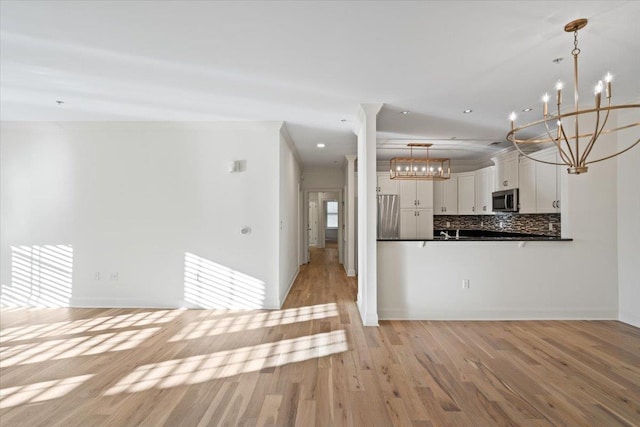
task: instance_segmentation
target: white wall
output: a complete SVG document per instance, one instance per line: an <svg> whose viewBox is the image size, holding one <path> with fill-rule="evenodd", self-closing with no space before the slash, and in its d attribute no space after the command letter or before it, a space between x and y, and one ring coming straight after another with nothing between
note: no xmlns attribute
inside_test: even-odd
<svg viewBox="0 0 640 427"><path fill-rule="evenodd" d="M343 188L345 184L344 171L340 168L333 168L331 169L326 168L322 169L311 169L309 170L305 169L303 175L303 189L320 189L324 190L329 189L336 189Z"/></svg>
<svg viewBox="0 0 640 427"><path fill-rule="evenodd" d="M291 250L292 233L289 226L295 220L287 215L295 198L291 193L295 168L285 149L279 151L281 123L223 124L191 123L3 123L1 131L2 238L1 279L3 299L16 298L16 286L47 287L31 277L16 279L17 267L10 264L17 248L32 248L38 245L63 245L72 247L72 297L68 304L79 306L205 306L213 304L277 307L281 298L279 272L291 276L292 266L287 262L279 263L279 215L288 224L283 234L286 258ZM233 160L246 160L246 172L228 173L228 163ZM196 292L187 299L184 291L189 281ZM283 177L279 171L279 160L288 163ZM279 189L288 195L281 204L277 203ZM31 259L27 268L39 267L43 262ZM240 234L243 226L251 226L251 234ZM113 272L118 272L118 280L108 280ZM286 178L287 183L279 186L279 178ZM95 272L100 272L100 280L95 280Z"/></svg>
<svg viewBox="0 0 640 427"><path fill-rule="evenodd" d="M282 305L299 271L300 259L299 245L300 241L300 224L299 207L301 191L301 170L295 155L294 144L283 130L280 134L280 151L279 166L280 180L279 193L280 215L280 235L278 252L280 261L279 268L279 297L278 306Z"/></svg>
<svg viewBox="0 0 640 427"><path fill-rule="evenodd" d="M618 272L619 294L619 319L640 328L640 220L640 191L638 187L640 180L640 145L617 157L618 173ZM629 146L630 141L635 141L640 137L638 128L633 128L634 132L628 131L622 133L618 139L618 145L619 149ZM625 125L634 121L630 114L619 114L619 125Z"/></svg>
<svg viewBox="0 0 640 427"><path fill-rule="evenodd" d="M522 249L514 242L429 242L422 248L415 242L384 242L378 244L378 304L380 317L386 319L503 319L582 318L616 319L618 315L617 169L615 160L589 166L589 173L578 176L563 174L562 216L570 225L569 236L575 240L570 242L527 243ZM461 279L470 279L470 289L462 289ZM605 146L616 141L605 140L604 134L601 143ZM637 188L637 170L632 177ZM637 264L637 243L633 243L635 250Z"/></svg>

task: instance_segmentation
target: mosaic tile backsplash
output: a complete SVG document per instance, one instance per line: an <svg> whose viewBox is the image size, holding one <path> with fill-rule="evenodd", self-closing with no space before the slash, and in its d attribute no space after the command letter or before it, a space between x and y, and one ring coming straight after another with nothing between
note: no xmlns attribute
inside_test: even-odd
<svg viewBox="0 0 640 427"><path fill-rule="evenodd" d="M447 222L450 223L449 229L472 230L480 230L510 232L560 237L561 233L561 229L560 214L530 214L502 213L494 215L438 215L434 216L434 230L441 230L447 229ZM553 224L554 231L549 231L549 223Z"/></svg>

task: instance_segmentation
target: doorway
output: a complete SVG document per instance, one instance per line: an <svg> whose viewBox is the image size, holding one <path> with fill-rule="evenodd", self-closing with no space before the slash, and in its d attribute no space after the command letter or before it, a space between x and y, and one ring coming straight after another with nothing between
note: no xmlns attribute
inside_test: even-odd
<svg viewBox="0 0 640 427"><path fill-rule="evenodd" d="M304 213L306 227L304 247L306 247L304 263L310 262L310 248L324 249L325 247L337 248L339 263L343 263L343 198L342 189L323 189L322 191L318 190L305 190L305 202L302 206L308 206Z"/></svg>

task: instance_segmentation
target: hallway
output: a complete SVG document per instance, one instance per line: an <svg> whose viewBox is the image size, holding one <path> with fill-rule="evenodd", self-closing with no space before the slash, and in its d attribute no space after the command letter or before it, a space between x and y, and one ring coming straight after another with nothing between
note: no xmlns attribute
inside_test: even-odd
<svg viewBox="0 0 640 427"><path fill-rule="evenodd" d="M337 248L311 249L311 262L303 266L282 310L35 309L31 308L1 309L2 326L0 416L3 426L214 426L427 426L567 425L619 426L640 425L640 330L615 321L436 322L432 321L382 321L380 327L363 328L355 302L356 279L347 277L337 259Z"/></svg>

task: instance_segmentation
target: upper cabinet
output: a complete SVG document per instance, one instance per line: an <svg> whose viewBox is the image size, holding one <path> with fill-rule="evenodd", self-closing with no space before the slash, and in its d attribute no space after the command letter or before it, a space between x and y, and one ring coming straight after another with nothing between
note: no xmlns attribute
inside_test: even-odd
<svg viewBox="0 0 640 427"><path fill-rule="evenodd" d="M457 175L452 175L451 179L440 181L433 181L434 203L434 215L456 215L458 212L458 179Z"/></svg>
<svg viewBox="0 0 640 427"><path fill-rule="evenodd" d="M476 207L475 196L476 198L475 181L476 177L474 172L467 173L458 174L458 214L476 214Z"/></svg>
<svg viewBox="0 0 640 427"><path fill-rule="evenodd" d="M492 214L492 194L494 179L493 175L494 167L487 167L476 171L475 172L475 214L485 215Z"/></svg>
<svg viewBox="0 0 640 427"><path fill-rule="evenodd" d="M516 150L515 152L510 152L492 159L495 164L495 169L494 190L497 191L518 188L519 182L518 184L519 175L518 177L519 154Z"/></svg>
<svg viewBox="0 0 640 427"><path fill-rule="evenodd" d="M536 162L526 157L521 157L519 163L519 213L525 214L530 213L537 213L536 198Z"/></svg>
<svg viewBox="0 0 640 427"><path fill-rule="evenodd" d="M538 213L555 213L560 211L560 180L561 166L536 162L536 207ZM540 153L535 158L552 163L558 163L555 149L551 149Z"/></svg>
<svg viewBox="0 0 640 427"><path fill-rule="evenodd" d="M433 209L433 182L424 180L401 180L399 184L400 206L401 209Z"/></svg>
<svg viewBox="0 0 640 427"><path fill-rule="evenodd" d="M377 173L377 189L376 187L377 194L393 194L398 195L398 183L396 180L392 180L388 172L383 172L381 173Z"/></svg>
<svg viewBox="0 0 640 427"><path fill-rule="evenodd" d="M519 171L520 189L519 193L520 207L520 213L556 213L560 211L560 177L561 169L559 165L547 164L535 161L523 156L520 160L519 167ZM530 155L531 157L552 163L557 163L556 153L555 149L541 151Z"/></svg>

